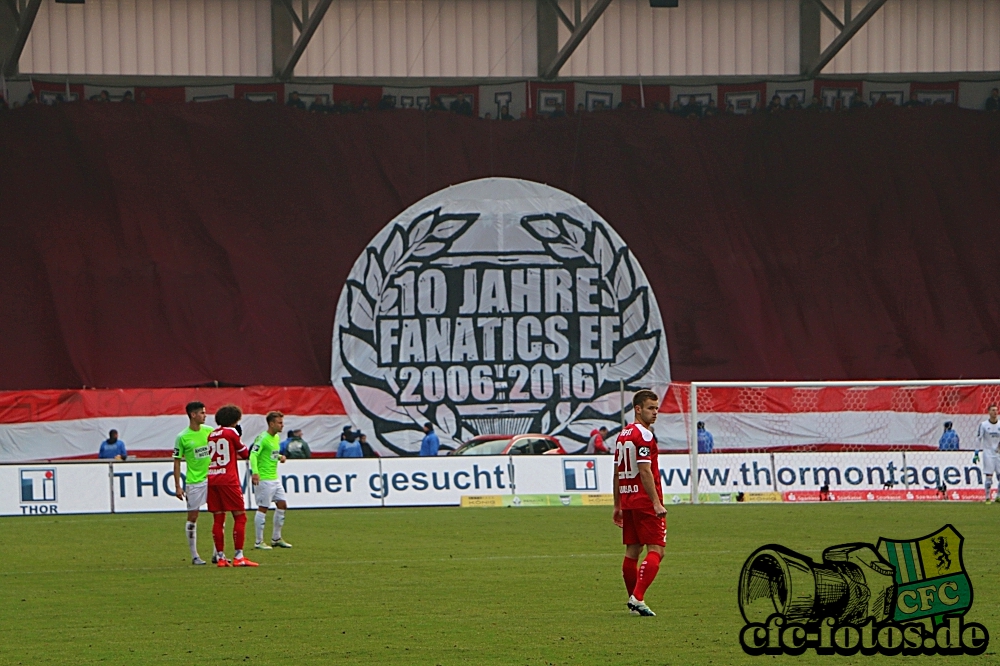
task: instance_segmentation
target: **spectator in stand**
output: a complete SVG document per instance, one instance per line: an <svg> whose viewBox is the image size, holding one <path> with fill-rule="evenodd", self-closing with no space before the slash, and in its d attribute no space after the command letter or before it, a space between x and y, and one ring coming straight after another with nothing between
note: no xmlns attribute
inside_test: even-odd
<svg viewBox="0 0 1000 666"><path fill-rule="evenodd" d="M567 117L563 105L560 103L556 103L553 111L549 115L550 119L562 118Z"/></svg>
<svg viewBox="0 0 1000 666"><path fill-rule="evenodd" d="M515 119L509 112L509 107L504 105L501 109L498 119L502 121L511 121Z"/></svg>
<svg viewBox="0 0 1000 666"><path fill-rule="evenodd" d="M102 102L109 102L111 101L109 93L107 90L102 90L99 95L97 101Z"/></svg>
<svg viewBox="0 0 1000 666"><path fill-rule="evenodd" d="M484 120L492 120L492 116L491 113L487 112L483 117Z"/></svg>
<svg viewBox="0 0 1000 666"><path fill-rule="evenodd" d="M430 111L444 111L448 110L445 106L443 100L441 96L437 96L433 101L430 106Z"/></svg>
<svg viewBox="0 0 1000 666"><path fill-rule="evenodd" d="M357 439L361 432L351 431L351 426L347 424L344 428L338 448L336 457L341 458L362 458L363 454L361 446Z"/></svg>
<svg viewBox="0 0 1000 666"><path fill-rule="evenodd" d="M471 95L464 95L460 97L461 101L459 114L469 117L473 117L474 113Z"/></svg>
<svg viewBox="0 0 1000 666"><path fill-rule="evenodd" d="M576 109L576 113L579 114L585 113L586 111L585 105L582 103L578 103Z"/></svg>
<svg viewBox="0 0 1000 666"><path fill-rule="evenodd" d="M713 453L714 441L711 433L707 430L703 421L699 421L697 424L697 438L698 454L706 453Z"/></svg>
<svg viewBox="0 0 1000 666"><path fill-rule="evenodd" d="M660 113L664 113L667 112L667 108L664 102L660 101L655 103L653 110Z"/></svg>
<svg viewBox="0 0 1000 666"><path fill-rule="evenodd" d="M288 100L286 104L289 107L304 110L306 110L306 106L304 102L300 99L298 91L292 91L289 96Z"/></svg>
<svg viewBox="0 0 1000 666"><path fill-rule="evenodd" d="M679 116L683 115L684 108L679 98L675 100L671 108L671 113Z"/></svg>
<svg viewBox="0 0 1000 666"><path fill-rule="evenodd" d="M371 110L371 106L367 98L362 100L358 108L358 112L366 112Z"/></svg>
<svg viewBox="0 0 1000 666"><path fill-rule="evenodd" d="M856 94L852 96L849 106L849 110L853 111L866 110L869 108L867 104L864 101L860 93L856 93Z"/></svg>
<svg viewBox="0 0 1000 666"><path fill-rule="evenodd" d="M693 95L688 97L687 104L683 105L682 115L689 119L696 119L701 118L703 110L702 105Z"/></svg>
<svg viewBox="0 0 1000 666"><path fill-rule="evenodd" d="M420 456L424 457L431 456L437 456L439 451L440 444L438 436L433 430L433 426L430 422L426 422L423 428L425 435L422 441L420 451Z"/></svg>
<svg viewBox="0 0 1000 666"><path fill-rule="evenodd" d="M605 439L608 435L608 429L602 426L601 428L592 430L590 436L585 452L586 455L603 454L608 454L609 452L605 443Z"/></svg>
<svg viewBox="0 0 1000 666"><path fill-rule="evenodd" d="M368 442L366 434L358 432L358 441L360 446L361 446L363 457L368 458L379 458L380 456L371 446Z"/></svg>
<svg viewBox="0 0 1000 666"><path fill-rule="evenodd" d="M317 95L309 106L308 111L311 113L325 113L327 110L327 106L322 96Z"/></svg>
<svg viewBox="0 0 1000 666"><path fill-rule="evenodd" d="M907 102L902 105L905 107L911 107L909 108L917 107L921 107L925 105L919 100L916 92L911 92L910 98Z"/></svg>
<svg viewBox="0 0 1000 666"><path fill-rule="evenodd" d="M772 98L766 110L770 113L776 113L784 110L781 100L779 95L775 94Z"/></svg>
<svg viewBox="0 0 1000 666"><path fill-rule="evenodd" d="M886 93L882 92L877 100L874 105L875 108L881 108L895 106L895 102L894 99L888 97Z"/></svg>
<svg viewBox="0 0 1000 666"><path fill-rule="evenodd" d="M735 115L736 111L735 107L732 103L728 103L725 108L724 113L727 115Z"/></svg>
<svg viewBox="0 0 1000 666"><path fill-rule="evenodd" d="M815 112L821 112L827 110L822 103L821 99L817 96L813 95L809 106L807 110Z"/></svg>
<svg viewBox="0 0 1000 666"><path fill-rule="evenodd" d="M800 103L797 95L794 94L789 97L787 105L787 109L795 111L800 110L803 108Z"/></svg>
<svg viewBox="0 0 1000 666"><path fill-rule="evenodd" d="M953 424L950 420L943 423L944 428L943 433L939 441L939 450L958 450L960 442L959 436L957 434L953 429Z"/></svg>
<svg viewBox="0 0 1000 666"><path fill-rule="evenodd" d="M297 429L293 430L289 430L287 439L280 444L280 453L291 459L307 459L311 457L311 452L309 446L303 439L301 430Z"/></svg>
<svg viewBox="0 0 1000 666"><path fill-rule="evenodd" d="M988 112L1000 112L1000 89L994 87L991 92L991 96L987 99L984 106L984 110Z"/></svg>
<svg viewBox="0 0 1000 666"><path fill-rule="evenodd" d="M134 103L135 101L133 94L131 90L128 90L124 92L121 102L126 103Z"/></svg>
<svg viewBox="0 0 1000 666"><path fill-rule="evenodd" d="M396 100L394 96L388 94L384 94L380 100L377 105L377 110L394 110L396 107Z"/></svg>
<svg viewBox="0 0 1000 666"><path fill-rule="evenodd" d="M109 433L108 439L100 444L98 459L111 459L123 461L127 459L127 452L124 441L118 439L118 431L113 429Z"/></svg>

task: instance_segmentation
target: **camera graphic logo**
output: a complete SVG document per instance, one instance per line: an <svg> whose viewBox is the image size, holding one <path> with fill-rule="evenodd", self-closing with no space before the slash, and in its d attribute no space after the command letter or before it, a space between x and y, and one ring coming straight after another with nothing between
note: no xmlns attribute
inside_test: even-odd
<svg viewBox="0 0 1000 666"><path fill-rule="evenodd" d="M746 623L740 634L741 647L748 655L802 654L811 648L818 654L950 655L983 653L989 644L989 633L980 623L966 622L964 617L973 605L973 587L962 560L963 536L950 524L929 535L911 540L879 539L878 544L850 543L826 548L819 563L779 544L767 544L748 556L740 575L738 597L740 611Z"/></svg>

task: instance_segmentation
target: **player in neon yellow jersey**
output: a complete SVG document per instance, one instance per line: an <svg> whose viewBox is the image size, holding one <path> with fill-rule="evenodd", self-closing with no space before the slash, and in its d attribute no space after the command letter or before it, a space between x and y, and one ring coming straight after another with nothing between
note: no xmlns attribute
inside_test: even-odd
<svg viewBox="0 0 1000 666"><path fill-rule="evenodd" d="M292 546L283 540L281 534L287 507L285 492L277 474L277 464L285 462L286 457L280 454L280 434L283 429L283 413L271 410L266 417L268 429L255 439L250 456L252 479L255 489L255 497L258 507L254 517L255 529L255 548L265 550L274 547L291 548ZM271 546L264 543L264 531L267 512L273 500L276 507L272 528Z"/></svg>
<svg viewBox="0 0 1000 666"><path fill-rule="evenodd" d="M175 495L180 500L187 500L187 513L186 532L193 565L206 565L205 561L200 558L197 548L197 535L196 524L201 506L207 502L207 479L210 462L210 454L208 438L213 429L205 423L207 417L204 403L195 401L187 404L186 409L189 420L189 426L177 436L173 452ZM186 479L182 487L181 460L186 462Z"/></svg>

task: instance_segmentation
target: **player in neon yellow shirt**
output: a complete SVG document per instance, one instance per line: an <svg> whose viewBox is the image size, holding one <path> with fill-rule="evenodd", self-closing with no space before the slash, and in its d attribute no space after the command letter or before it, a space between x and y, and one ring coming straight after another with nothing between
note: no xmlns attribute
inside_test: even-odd
<svg viewBox="0 0 1000 666"><path fill-rule="evenodd" d="M187 404L186 409L189 420L189 426L177 436L173 452L174 466L173 471L176 497L180 500L187 500L187 513L186 532L193 565L206 565L205 561L200 558L197 548L197 533L196 526L200 507L207 502L207 478L210 462L210 454L208 438L213 429L205 423L207 417L204 403L195 401ZM183 459L186 464L186 478L182 486L181 463Z"/></svg>
<svg viewBox="0 0 1000 666"><path fill-rule="evenodd" d="M271 410L266 417L268 429L255 439L250 456L250 463L252 474L252 481L255 487L255 498L258 508L254 518L255 528L255 548L264 550L274 547L291 548L292 546L283 540L281 534L287 506L284 488L278 479L277 468L279 462L284 464L286 457L280 454L280 434L283 429L283 413ZM267 512L272 501L276 507L272 528L272 538L271 545L264 544L264 531Z"/></svg>

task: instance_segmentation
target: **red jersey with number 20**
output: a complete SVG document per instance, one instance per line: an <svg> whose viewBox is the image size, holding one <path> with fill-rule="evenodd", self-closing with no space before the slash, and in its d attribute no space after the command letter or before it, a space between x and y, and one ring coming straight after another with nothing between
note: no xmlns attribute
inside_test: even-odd
<svg viewBox="0 0 1000 666"><path fill-rule="evenodd" d="M654 434L639 423L632 423L623 430L618 437L616 445L615 458L620 499L620 508L624 510L644 510L652 513L653 505L642 484L639 475L639 464L646 464L650 466L658 496L661 503L663 498L659 472L657 440Z"/></svg>
<svg viewBox="0 0 1000 666"><path fill-rule="evenodd" d="M208 474L208 485L224 485L241 486L237 463L237 459L247 459L250 451L242 444L239 433L233 428L229 427L218 427L209 435L210 463Z"/></svg>

